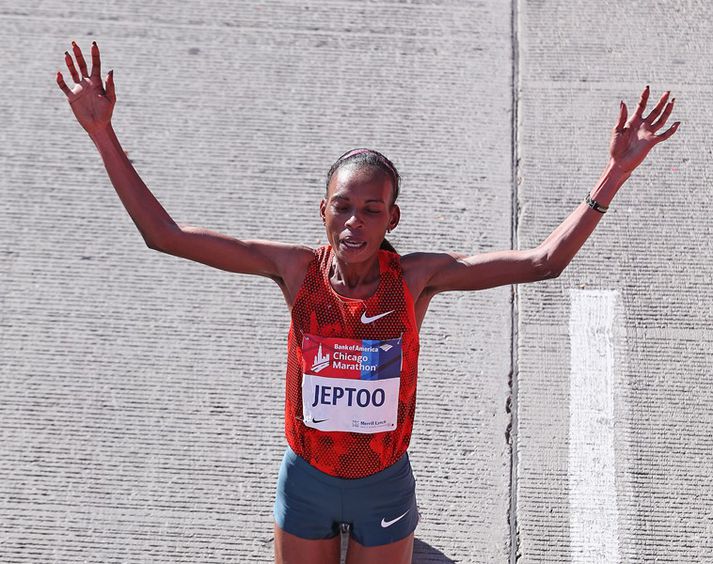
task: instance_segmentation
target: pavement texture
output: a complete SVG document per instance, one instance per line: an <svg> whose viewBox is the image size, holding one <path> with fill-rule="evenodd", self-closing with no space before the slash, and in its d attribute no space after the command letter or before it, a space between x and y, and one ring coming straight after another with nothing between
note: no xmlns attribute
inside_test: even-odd
<svg viewBox="0 0 713 564"><path fill-rule="evenodd" d="M713 9L704 1L653 1L317 2L16 2L0 1L0 27L6 39L1 66L7 81L0 107L0 562L272 562L274 487L286 443L283 433L284 381L289 314L278 286L270 280L217 270L148 249L115 193L93 144L75 120L54 76L58 69L72 85L62 57L74 38L87 54L92 39L101 46L103 75L113 68L118 97L113 129L143 180L176 222L204 227L242 239L269 239L317 246L327 242L317 210L330 164L349 148L368 146L388 155L402 175L401 222L389 239L401 254L422 250L478 253L536 247L579 205L607 163L609 137L622 98L633 112L644 84L651 84L653 102L666 89L678 98L672 119L683 123L672 139L658 146L622 188L589 240L558 279L436 296L422 325L417 413L410 451L421 517L414 548L414 563L713 562L713 439L713 375L711 197L709 84Z"/></svg>

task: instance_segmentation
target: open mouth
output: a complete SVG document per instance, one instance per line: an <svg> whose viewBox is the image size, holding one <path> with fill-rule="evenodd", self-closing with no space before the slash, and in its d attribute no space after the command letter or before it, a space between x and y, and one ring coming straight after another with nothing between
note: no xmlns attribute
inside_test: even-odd
<svg viewBox="0 0 713 564"><path fill-rule="evenodd" d="M360 241L349 238L341 240L342 246L351 249L360 249L367 245L365 241Z"/></svg>

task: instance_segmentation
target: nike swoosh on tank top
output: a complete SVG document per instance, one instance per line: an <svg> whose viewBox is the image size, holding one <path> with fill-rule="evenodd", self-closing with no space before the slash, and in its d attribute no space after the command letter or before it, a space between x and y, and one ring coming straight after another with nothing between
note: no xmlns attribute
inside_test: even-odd
<svg viewBox="0 0 713 564"><path fill-rule="evenodd" d="M342 297L332 288L328 278L332 259L332 247L327 244L314 250L315 255L308 267L304 282L297 295L291 313L291 323L288 338L288 358L286 375L285 430L286 439L293 451L319 470L336 477L351 479L361 478L380 471L396 462L406 451L410 441L415 411L419 340L413 298L404 280L399 255L382 249L378 251L380 278L376 292L364 300Z"/></svg>

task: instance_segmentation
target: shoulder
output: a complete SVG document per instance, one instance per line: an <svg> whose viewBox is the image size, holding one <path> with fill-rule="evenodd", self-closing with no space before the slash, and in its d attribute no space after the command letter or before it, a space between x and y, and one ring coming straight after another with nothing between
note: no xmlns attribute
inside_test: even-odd
<svg viewBox="0 0 713 564"><path fill-rule="evenodd" d="M272 278L279 278L287 280L304 271L317 254L317 250L305 245L262 240L246 240L243 244L261 253L270 260L273 265L273 273Z"/></svg>
<svg viewBox="0 0 713 564"><path fill-rule="evenodd" d="M415 252L400 256L401 267L403 272L403 275L412 293L416 299L423 294L431 291L430 284L434 274L440 271L458 260L459 259L468 256L462 253L450 252L446 253L430 252Z"/></svg>
<svg viewBox="0 0 713 564"><path fill-rule="evenodd" d="M324 251L323 246L315 249L304 245L290 245L288 252L281 258L280 277L275 280L282 290L288 306L291 309L300 290L306 279L313 262L317 262Z"/></svg>
<svg viewBox="0 0 713 564"><path fill-rule="evenodd" d="M311 263L318 260L324 254L325 247L314 248L304 245L292 245L289 253L289 257L285 257L285 266L289 269L289 273L285 272L286 276L303 278Z"/></svg>
<svg viewBox="0 0 713 564"><path fill-rule="evenodd" d="M416 252L401 256L401 263L405 276L408 272L409 275L427 278L431 277L433 273L459 259L467 257L467 254L452 252L445 253L429 252Z"/></svg>

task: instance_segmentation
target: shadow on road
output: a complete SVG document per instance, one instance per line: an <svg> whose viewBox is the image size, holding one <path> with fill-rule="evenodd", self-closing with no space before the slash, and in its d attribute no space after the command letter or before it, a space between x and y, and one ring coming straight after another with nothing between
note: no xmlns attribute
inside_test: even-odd
<svg viewBox="0 0 713 564"><path fill-rule="evenodd" d="M453 560L437 549L415 537L414 542L413 557L412 564L453 564L459 561Z"/></svg>
<svg viewBox="0 0 713 564"><path fill-rule="evenodd" d="M454 564L459 562L448 557L440 551L415 537L414 542L412 564ZM346 551L348 542L348 538L343 534L342 539L340 564L344 564L346 559Z"/></svg>

